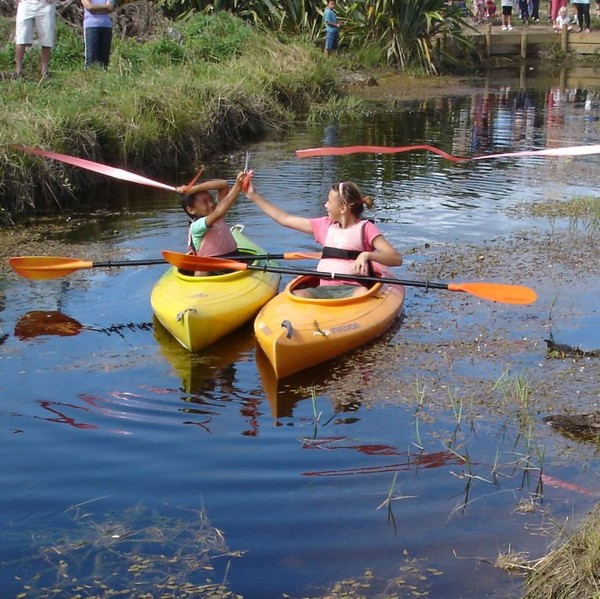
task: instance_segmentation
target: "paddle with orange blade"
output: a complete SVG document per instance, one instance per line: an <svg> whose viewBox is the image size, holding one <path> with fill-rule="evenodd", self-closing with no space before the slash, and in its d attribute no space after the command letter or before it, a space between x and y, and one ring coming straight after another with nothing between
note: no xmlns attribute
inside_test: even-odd
<svg viewBox="0 0 600 599"><path fill-rule="evenodd" d="M8 260L11 267L16 273L26 278L34 280L42 280L58 278L82 269L156 265L168 263L166 259L129 260L125 261L104 261L98 262L86 261L75 258L51 256L23 256L19 257L12 257ZM269 254L255 255L249 254L236 257L236 260L287 260L320 259L320 253L289 252L282 254ZM198 270L193 261L196 257L173 252L172 255L180 257L175 265L179 268L185 270Z"/></svg>
<svg viewBox="0 0 600 599"><path fill-rule="evenodd" d="M235 257L235 259L226 259L203 257L169 251L162 251L164 257L165 255L165 261L181 270L192 271L205 271L220 270L221 268L217 267L203 268L201 267L205 260L209 260L211 265L213 260L223 260L228 264L231 262L237 264L236 260L247 260L251 261L260 260L295 260L320 259L321 253L288 252L281 254L266 254L262 255ZM222 269L239 270L225 265ZM254 265L260 270L264 270L262 266Z"/></svg>
<svg viewBox="0 0 600 599"><path fill-rule="evenodd" d="M227 269L240 271L247 270L252 270L282 274L315 276L320 278L363 283L371 283L376 282L417 287L422 287L428 289L440 289L466 293L482 299L511 304L530 304L536 301L537 295L533 289L524 286L510 285L495 283L475 282L453 283L437 283L422 281L416 281L382 277L364 276L323 272L309 269L284 268L275 266L250 264L228 259L191 256L163 250L163 255L168 262L177 266L185 255L187 259L185 268L202 271L221 270Z"/></svg>

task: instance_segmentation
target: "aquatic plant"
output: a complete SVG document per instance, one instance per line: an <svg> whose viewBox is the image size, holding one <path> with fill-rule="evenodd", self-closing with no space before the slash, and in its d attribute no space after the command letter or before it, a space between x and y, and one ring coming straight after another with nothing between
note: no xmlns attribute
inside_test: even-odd
<svg viewBox="0 0 600 599"><path fill-rule="evenodd" d="M354 96L345 96L341 97L333 96L326 103L311 104L306 121L312 123L327 121L338 122L350 122L356 120L364 119L367 103L363 100Z"/></svg>
<svg viewBox="0 0 600 599"><path fill-rule="evenodd" d="M28 556L19 560L23 592L16 596L20 598L33 597L48 599L63 597L104 597L123 596L135 593L135 597L154 597L156 593L165 599L186 596L230 598L239 597L228 590L226 579L229 561L224 568L225 580L213 580L215 572L214 559L242 557L243 553L228 551L223 533L211 525L204 510L179 509L176 516L162 515L140 504L116 515L112 513L98 517L90 510L91 504L106 498L99 498L70 507L63 515L72 520L68 531L37 528L31 536L36 542L33 552Z"/></svg>
<svg viewBox="0 0 600 599"><path fill-rule="evenodd" d="M600 229L600 197L592 196L577 196L567 200L559 199L546 201L532 204L528 212L533 216L547 218L552 225L552 230L557 219L568 219L569 229L577 229L581 227L591 233L597 233Z"/></svg>

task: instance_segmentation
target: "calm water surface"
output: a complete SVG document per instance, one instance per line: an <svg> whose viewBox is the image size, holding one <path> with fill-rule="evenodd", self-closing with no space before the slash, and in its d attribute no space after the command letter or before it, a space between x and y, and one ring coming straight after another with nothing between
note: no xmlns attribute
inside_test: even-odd
<svg viewBox="0 0 600 599"><path fill-rule="evenodd" d="M429 592L430 597L517 597L517 581L475 558L492 558L510 545L539 555L547 543L534 533L546 523L543 513L514 513L536 491L540 472L528 473L515 456L529 454L557 478L585 487L581 492L550 487L544 497L548 513L559 520L586 511L600 491L594 452L581 447L578 470L550 441L536 454L513 424L489 419L459 424L450 406L416 423L414 401L361 405L360 393L341 403L321 393L312 401L303 386L324 384L359 371L368 377L369 350L304 373L276 389L262 369L250 326L196 356L186 353L152 322L149 294L163 267L83 271L56 281L31 282L12 276L0 281L0 326L9 336L0 348L1 485L0 490L0 595L73 597L76 586L102 577L108 587L141 593L172 576L198 583L226 581L229 589L248 598L316 595L335 581L374 574L362 580L367 596ZM259 191L293 213L319 216L331 181L352 179L377 200L375 216L390 240L402 251L450 242L484 242L540 222L508 217L506 209L544 198L594 194L584 180L569 180L569 160L519 159L456 165L424 153L297 160L293 150L324 145L400 145L428 143L462 156L600 142L600 96L593 86L530 81L525 88L496 74L478 94L412 103L383 114L367 115L359 123L317 126L249 148ZM137 188L114 200L115 207L126 204L130 211L82 227L70 237L103 243L108 260L114 248L127 249L131 258L158 257L161 249L185 249L186 222L172 195ZM315 249L309 237L279 229L241 198L228 220L245 224L248 235L272 252ZM405 326L398 326L382 343L426 335L410 327L411 314L439 311L439 296L408 290ZM450 449L453 436L468 448L474 475L488 479L496 461L513 462L495 485L465 476L466 466ZM76 321L65 337L65 324L31 330L22 321L31 311L58 312ZM573 319L570 342L598 339L599 319L588 315ZM204 547L214 569L190 571L182 557L203 554L197 530L219 530ZM211 164L211 175L232 179L244 160L242 152ZM465 319L485 326L485 317L466 307ZM400 391L410 398L419 395L417 372L414 388ZM478 373L476 360L455 366ZM597 169L597 156L576 159ZM153 565L135 569L134 555ZM407 265L425 258L418 252L407 257ZM517 341L524 332L519 328L506 333ZM323 413L317 426L313 409ZM545 310L552 298L540 297ZM382 507L390 493L396 500ZM231 557L218 543L223 538Z"/></svg>

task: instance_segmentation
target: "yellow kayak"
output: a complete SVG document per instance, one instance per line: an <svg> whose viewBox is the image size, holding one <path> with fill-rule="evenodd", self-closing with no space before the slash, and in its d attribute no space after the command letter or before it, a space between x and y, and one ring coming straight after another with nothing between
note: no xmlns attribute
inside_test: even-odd
<svg viewBox="0 0 600 599"><path fill-rule="evenodd" d="M280 278L280 274L258 271L243 271L205 276L194 276L180 272L174 267L166 272L155 285L151 293L151 304L156 317L181 345L190 351L198 351L218 340L239 327L252 318L268 300L275 296L278 290ZM264 250L249 240L243 233L243 226L237 225L232 228L232 233L238 245L238 249L244 253L265 254Z"/></svg>
<svg viewBox="0 0 600 599"><path fill-rule="evenodd" d="M400 285L394 285L377 283L362 296L333 299L321 299L298 297L291 292L294 288L306 285L308 277L299 277L288 284L284 290L264 306L255 319L254 328L258 343L272 366L276 376L282 378L341 355L359 347L383 334L393 323L402 310L404 299L404 288Z"/></svg>

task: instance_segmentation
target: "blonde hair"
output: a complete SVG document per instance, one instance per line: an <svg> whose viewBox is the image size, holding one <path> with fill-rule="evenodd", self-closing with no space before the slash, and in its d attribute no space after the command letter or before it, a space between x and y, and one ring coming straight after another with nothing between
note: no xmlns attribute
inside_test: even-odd
<svg viewBox="0 0 600 599"><path fill-rule="evenodd" d="M565 6L561 6L559 9L558 14L566 14L567 12L567 7Z"/></svg>
<svg viewBox="0 0 600 599"><path fill-rule="evenodd" d="M373 206L374 202L372 198L368 196L363 196L358 186L353 181L347 181L333 184L331 189L338 193L343 203L347 205L350 209L351 214L358 218L361 216L364 210L365 206L369 209Z"/></svg>

